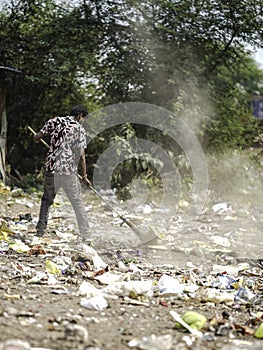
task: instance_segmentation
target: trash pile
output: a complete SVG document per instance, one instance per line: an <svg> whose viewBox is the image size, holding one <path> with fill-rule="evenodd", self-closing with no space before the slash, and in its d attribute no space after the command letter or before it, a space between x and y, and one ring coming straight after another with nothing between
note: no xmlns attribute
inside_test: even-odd
<svg viewBox="0 0 263 350"><path fill-rule="evenodd" d="M139 249L109 249L77 242L74 230L64 233L57 229L54 235L38 238L31 232L33 219L30 213L22 213L13 217L0 217L0 284L1 288L0 325L0 350L31 350L80 349L84 350L125 349L163 350L199 348L216 349L215 344L220 344L221 349L228 350L236 348L253 349L262 349L263 329L263 284L262 261L233 261L223 265L215 262L205 271L188 260L186 267L179 267L174 264L152 264ZM53 311L56 316L47 316L49 328L43 327L42 312L45 312L41 295L45 295L45 305L49 303L49 297L53 304L45 313ZM29 336L35 324L42 336L36 339ZM140 327L147 322L150 328L140 331ZM119 322L116 330L111 322ZM116 337L116 344L107 342L108 337L112 342ZM26 207L29 202L22 200ZM6 329L12 325L12 331ZM15 336L10 340L10 333ZM49 332L54 336L48 337ZM132 325L132 329L126 330Z"/></svg>

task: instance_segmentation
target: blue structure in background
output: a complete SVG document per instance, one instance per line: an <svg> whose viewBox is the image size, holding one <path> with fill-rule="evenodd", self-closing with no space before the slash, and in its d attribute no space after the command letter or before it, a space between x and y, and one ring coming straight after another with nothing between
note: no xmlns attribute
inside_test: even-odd
<svg viewBox="0 0 263 350"><path fill-rule="evenodd" d="M263 98L258 98L251 101L252 111L253 115L258 119L263 120Z"/></svg>

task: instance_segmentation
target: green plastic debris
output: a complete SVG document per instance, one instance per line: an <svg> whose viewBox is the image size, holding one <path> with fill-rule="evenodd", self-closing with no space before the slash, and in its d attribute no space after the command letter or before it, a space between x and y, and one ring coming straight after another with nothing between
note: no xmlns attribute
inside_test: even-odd
<svg viewBox="0 0 263 350"><path fill-rule="evenodd" d="M9 239L10 234L12 237L15 234L12 229L8 226L8 224L0 219L0 240L8 241Z"/></svg>
<svg viewBox="0 0 263 350"><path fill-rule="evenodd" d="M57 275L61 275L62 274L61 271L55 263L49 260L46 260L46 271L51 274Z"/></svg>
<svg viewBox="0 0 263 350"><path fill-rule="evenodd" d="M258 338L262 339L263 337L263 322L262 322L257 329L254 335L257 339Z"/></svg>
<svg viewBox="0 0 263 350"><path fill-rule="evenodd" d="M188 311L182 316L182 320L189 325L192 329L200 331L206 322L206 317L196 312L192 311ZM176 322L175 327L176 328L182 328L182 325L178 322Z"/></svg>
<svg viewBox="0 0 263 350"><path fill-rule="evenodd" d="M26 245L26 244L19 240L13 240L15 241L9 244L9 245L11 249L19 253L25 253L29 252L30 248L30 247Z"/></svg>

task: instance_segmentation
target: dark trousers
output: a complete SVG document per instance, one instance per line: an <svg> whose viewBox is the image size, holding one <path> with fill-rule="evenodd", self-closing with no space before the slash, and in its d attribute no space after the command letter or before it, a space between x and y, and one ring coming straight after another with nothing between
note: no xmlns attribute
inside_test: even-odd
<svg viewBox="0 0 263 350"><path fill-rule="evenodd" d="M65 192L75 212L76 217L80 233L83 235L87 235L89 226L84 206L81 197L81 188L79 180L76 174L66 175L55 175L50 173L46 173L44 179L44 192L41 201L41 205L39 215L39 220L36 226L37 232L44 232L47 226L50 206L53 204L56 194L61 187Z"/></svg>

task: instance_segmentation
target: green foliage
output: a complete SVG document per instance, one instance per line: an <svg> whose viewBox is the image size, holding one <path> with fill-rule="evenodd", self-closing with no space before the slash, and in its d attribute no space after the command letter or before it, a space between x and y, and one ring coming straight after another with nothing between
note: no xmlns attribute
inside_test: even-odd
<svg viewBox="0 0 263 350"><path fill-rule="evenodd" d="M67 114L73 105L82 103L93 109L92 99L87 103L86 93L89 93L90 88L86 90L80 83L80 75L83 65L89 60L88 51L92 57L93 43L96 38L91 39L92 28L84 25L88 20L81 11L77 9L70 11L57 6L53 0L37 1L23 1L13 1L8 9L2 13L0 64L6 66L18 68L24 73L20 75L7 74L7 107L9 128L8 133L8 149L13 149L8 159L14 169L20 168L22 159L31 157L33 161L39 162L35 155L42 151L37 151L32 141L28 142L32 137L27 130L27 124L38 130L47 119L55 115ZM30 171L26 167L23 172Z"/></svg>
<svg viewBox="0 0 263 350"><path fill-rule="evenodd" d="M229 149L243 149L251 146L255 137L259 131L259 126L256 122L254 118L248 114L242 116L242 111L240 110L241 115L237 114L237 109L231 110L231 108L225 108L219 105L218 112L213 119L209 121L206 132L207 141L209 146L209 151L219 152L223 152Z"/></svg>
<svg viewBox="0 0 263 350"><path fill-rule="evenodd" d="M210 119L206 122L205 135L208 149L211 151L221 152L230 149L243 149L253 145L254 140L261 130L259 122L254 118L251 112L250 104L247 93L245 91L244 87L238 84L234 85L235 80L231 78L232 84L230 84L229 77L226 73L221 76L218 75L217 89L214 89L214 104L213 102L214 111Z"/></svg>
<svg viewBox="0 0 263 350"><path fill-rule="evenodd" d="M258 126L249 109L250 97L254 90L262 91L263 74L249 57L245 48L247 44L257 47L262 43L262 27L261 0L234 0L230 2L218 0L190 1L145 0L140 2L135 0L96 0L58 3L53 0L14 0L0 12L0 65L20 69L24 74L6 73L7 86L8 140L8 162L22 173L32 172L42 164L46 150L34 145L26 127L30 125L37 131L50 116L68 113L72 105L81 103L87 106L90 112L109 104L130 101L141 101L165 107L187 122L197 134L204 147L210 151L220 151L231 148L244 148L250 146L258 133ZM167 136L140 125L126 125L116 130L106 130L89 145L87 156L88 163L94 164L99 155L110 144L118 141L125 160L114 172L112 180L114 186L126 186L133 177L158 180L154 156L134 153L127 142L132 137L146 138L172 152L174 159L181 156L180 150ZM192 183L187 170L187 184ZM90 176L93 169L89 166Z"/></svg>
<svg viewBox="0 0 263 350"><path fill-rule="evenodd" d="M157 167L159 169L162 165L161 161L149 152L139 151L140 147L138 145L138 132L135 125L127 123L125 124L106 129L102 133L92 140L92 141L88 146L88 155L95 155L89 159L91 163L95 164L97 161L100 154L101 154L110 147L114 145L118 145L116 152L118 158L124 160L114 170L111 177L111 181L112 187L119 189L129 185L131 181L139 176L141 180L153 179L151 185L159 183ZM146 133L143 138L147 138ZM92 174L92 170L90 170L90 174Z"/></svg>
<svg viewBox="0 0 263 350"><path fill-rule="evenodd" d="M29 173L27 175L26 173L25 179L22 184L21 189L22 187L24 191L28 193L31 193L43 191L43 181L40 180L36 175Z"/></svg>
<svg viewBox="0 0 263 350"><path fill-rule="evenodd" d="M12 179L12 187L15 188L19 188L20 190L15 192L15 195L18 196L18 192L20 191L21 195L26 192L30 194L35 193L39 193L43 192L43 183L42 179L38 176L34 174L30 173L27 173L27 174L19 179L15 178Z"/></svg>

